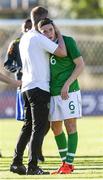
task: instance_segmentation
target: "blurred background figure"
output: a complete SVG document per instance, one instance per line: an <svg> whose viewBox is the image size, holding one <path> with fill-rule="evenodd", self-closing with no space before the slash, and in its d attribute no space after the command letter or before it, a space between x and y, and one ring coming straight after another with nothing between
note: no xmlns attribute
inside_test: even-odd
<svg viewBox="0 0 103 180"><path fill-rule="evenodd" d="M15 39L15 40L10 43L7 53L6 59L4 63L4 65L5 69L11 72L11 73L15 73L16 74L16 78L20 80L22 77L22 66L19 50L19 43L23 33L24 33L31 29L32 25L31 21L32 20L28 19L22 24L22 28L21 28L22 30L20 36Z"/></svg>
<svg viewBox="0 0 103 180"><path fill-rule="evenodd" d="M9 44L9 46L6 57L4 64L4 68L10 72L13 73L15 73L16 77L16 79L21 80L22 76L22 64L20 56L19 47L20 40L22 36L25 32L27 32L32 28L32 24L30 19L26 19L22 25L21 28L21 32L19 36L20 37L18 37ZM19 120L24 120L24 112L23 103L23 99L21 91L21 87L18 87L16 95L16 119Z"/></svg>

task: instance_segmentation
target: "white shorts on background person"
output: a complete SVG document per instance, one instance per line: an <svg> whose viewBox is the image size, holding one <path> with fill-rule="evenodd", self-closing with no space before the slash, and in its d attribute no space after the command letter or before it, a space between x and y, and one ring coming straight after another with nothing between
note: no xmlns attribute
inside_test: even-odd
<svg viewBox="0 0 103 180"><path fill-rule="evenodd" d="M63 100L60 95L56 96L51 96L50 105L49 120L50 121L62 121L66 119L75 118L80 118L82 115L82 109L81 96L80 89L79 91L68 93L69 94L69 98L67 100Z"/></svg>

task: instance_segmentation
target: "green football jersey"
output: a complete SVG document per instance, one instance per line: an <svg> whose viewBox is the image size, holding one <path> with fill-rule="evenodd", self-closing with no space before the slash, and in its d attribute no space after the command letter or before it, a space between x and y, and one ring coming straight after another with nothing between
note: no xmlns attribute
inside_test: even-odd
<svg viewBox="0 0 103 180"><path fill-rule="evenodd" d="M66 81L71 75L76 65L75 64L73 60L76 58L80 57L81 55L79 49L77 47L75 40L71 37L69 37L63 36L64 40L67 50L67 56L65 57L58 57L54 55L53 54L50 58L50 68L51 74L50 87L50 91L52 96L60 95L61 91L62 88ZM79 87L78 80L76 80L70 85L69 92L73 92L78 90L80 89Z"/></svg>

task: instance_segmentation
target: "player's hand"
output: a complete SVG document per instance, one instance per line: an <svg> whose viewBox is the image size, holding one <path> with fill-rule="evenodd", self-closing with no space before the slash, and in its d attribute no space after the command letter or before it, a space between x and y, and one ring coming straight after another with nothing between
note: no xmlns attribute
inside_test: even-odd
<svg viewBox="0 0 103 180"><path fill-rule="evenodd" d="M69 87L68 83L65 83L62 89L61 90L61 96L63 100L65 100L69 98L68 91L69 91Z"/></svg>

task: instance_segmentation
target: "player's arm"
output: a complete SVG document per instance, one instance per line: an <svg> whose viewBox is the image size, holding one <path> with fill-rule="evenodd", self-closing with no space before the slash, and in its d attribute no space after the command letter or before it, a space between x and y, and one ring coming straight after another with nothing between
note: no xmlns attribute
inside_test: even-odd
<svg viewBox="0 0 103 180"><path fill-rule="evenodd" d="M0 81L4 82L13 86L13 87L17 87L22 85L22 82L18 80L13 80L15 79L10 78L7 76L1 73L0 74Z"/></svg>
<svg viewBox="0 0 103 180"><path fill-rule="evenodd" d="M82 56L79 57L75 59L74 60L75 65L76 65L74 70L71 75L65 83L61 91L61 96L63 99L67 99L68 97L68 91L70 86L78 77L82 72L84 68L85 64L84 66L84 62Z"/></svg>
<svg viewBox="0 0 103 180"><path fill-rule="evenodd" d="M75 59L74 60L75 66L76 64L74 71L73 72L67 81L68 85L70 86L78 77L82 72L84 68L85 64L84 66L84 62L82 56L79 57Z"/></svg>

